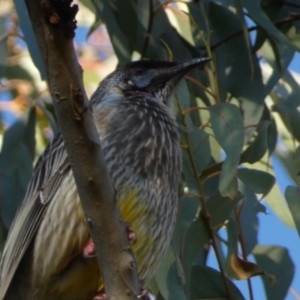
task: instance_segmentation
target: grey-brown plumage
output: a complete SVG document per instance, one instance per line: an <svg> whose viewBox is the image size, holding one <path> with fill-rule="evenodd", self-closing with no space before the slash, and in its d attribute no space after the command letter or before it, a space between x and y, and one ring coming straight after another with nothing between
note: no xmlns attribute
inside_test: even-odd
<svg viewBox="0 0 300 300"><path fill-rule="evenodd" d="M155 270L169 244L173 231L177 209L177 197L181 166L179 135L176 123L170 112L170 99L178 81L189 71L207 61L207 59L195 59L184 63L155 61L140 61L129 64L115 71L103 81L91 99L91 105L96 126L99 133L104 155L111 178L117 193L118 202L124 221L131 223L131 229L137 234L137 240L133 247L137 262L139 275L142 280L147 281ZM5 246L1 262L0 284L0 299L42 299L87 300L104 290L96 258L87 258L81 254L89 239L89 234L62 139L59 135L47 148L37 164L25 197L12 226Z"/></svg>

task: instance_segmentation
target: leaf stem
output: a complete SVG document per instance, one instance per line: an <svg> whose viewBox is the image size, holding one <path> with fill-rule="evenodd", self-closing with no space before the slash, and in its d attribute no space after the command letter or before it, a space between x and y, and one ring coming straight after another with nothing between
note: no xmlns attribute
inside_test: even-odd
<svg viewBox="0 0 300 300"><path fill-rule="evenodd" d="M240 216L245 200L244 199L242 206L238 209L239 208L234 208L234 212L236 220L236 223L238 227L238 237L241 247L242 252L242 256L245 261L247 260L247 256L242 229L241 223ZM251 278L247 278L247 282L249 294L249 298L250 300L254 300L253 290L251 280Z"/></svg>
<svg viewBox="0 0 300 300"><path fill-rule="evenodd" d="M186 143L189 147L185 150L189 153L188 154L194 174L195 179L196 179L199 192L199 198L201 203L202 209L201 215L206 225L207 229L209 235L211 240L211 244L214 250L217 260L225 288L229 299L233 299L229 286L228 279L225 273L225 271L219 251L220 251L218 247L215 234L214 229L211 224L211 218L208 210L206 206L204 194L202 184L198 175L198 174L193 154L191 148L190 139L188 134L185 130L184 136L185 134ZM178 109L182 120L183 126L187 128L187 124L185 119L185 115L182 110L179 101L177 101Z"/></svg>

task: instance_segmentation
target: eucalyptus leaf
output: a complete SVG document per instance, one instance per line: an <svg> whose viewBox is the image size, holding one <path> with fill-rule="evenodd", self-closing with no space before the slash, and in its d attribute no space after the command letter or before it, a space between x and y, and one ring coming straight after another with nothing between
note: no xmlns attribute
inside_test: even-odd
<svg viewBox="0 0 300 300"><path fill-rule="evenodd" d="M221 299L219 298L229 299L226 291L224 285L222 278L221 273L207 266L195 266L192 268L191 291L192 291L191 295L191 299ZM232 298L238 300L245 299L242 294L236 286L228 279L227 280L228 284Z"/></svg>
<svg viewBox="0 0 300 300"><path fill-rule="evenodd" d="M299 237L300 237L300 191L299 187L288 186L286 189L285 193L285 197L290 211L294 220Z"/></svg>
<svg viewBox="0 0 300 300"><path fill-rule="evenodd" d="M260 160L265 154L268 148L268 129L270 125L270 121L262 121L257 129L257 134L254 140L249 146L242 154L241 157L241 161L243 162L247 162L251 164L252 164Z"/></svg>
<svg viewBox="0 0 300 300"><path fill-rule="evenodd" d="M6 227L9 228L17 209L23 198L32 173L33 168L32 166L34 157L35 149L35 107L31 107L28 111L23 114L11 127L7 129L4 135L2 147L0 155L0 172L3 174L0 179L0 204L2 220Z"/></svg>
<svg viewBox="0 0 300 300"><path fill-rule="evenodd" d="M294 276L295 268L294 264L290 257L289 252L285 247L278 246L272 245L257 245L252 252L259 266L266 272L272 275L262 277L266 293L267 299L285 299L292 282Z"/></svg>
<svg viewBox="0 0 300 300"><path fill-rule="evenodd" d="M298 45L289 40L290 39L286 36L279 30L276 27L264 12L261 6L261 1L259 0L254 0L250 1L246 0L242 0L244 7L248 12L252 20L264 29L275 40L278 40L280 43L285 44L291 48L297 51L299 51L300 49Z"/></svg>
<svg viewBox="0 0 300 300"><path fill-rule="evenodd" d="M236 224L231 218L226 225L228 234L228 250L226 260L226 266L227 274L233 278L239 280L245 280L251 277L259 275L264 275L265 273L259 266L249 261L242 259L238 254L238 243L239 231L237 223Z"/></svg>
<svg viewBox="0 0 300 300"><path fill-rule="evenodd" d="M258 194L263 194L263 197L264 196L269 193L275 182L275 180L274 176L266 172L258 170L245 168L243 168L238 170L238 178L250 189L254 192Z"/></svg>
<svg viewBox="0 0 300 300"><path fill-rule="evenodd" d="M234 197L237 192L237 168L240 158L240 154L243 146L244 136L243 121L239 109L235 105L229 104L217 104L209 108L211 119L211 124L216 138L223 150L225 151L226 155L222 168L219 185L220 193L224 196Z"/></svg>
<svg viewBox="0 0 300 300"><path fill-rule="evenodd" d="M192 223L186 232L184 239L183 250L183 263L186 279L189 283L191 268L196 256L199 252L210 239L210 235L208 231L207 224L205 220L203 220L207 217L203 215L203 210L201 210L199 217ZM206 206L209 214L210 225L214 230L218 230L223 224L229 215L232 210L242 197L239 193L233 200L228 197L221 196L219 192L215 192L206 202Z"/></svg>

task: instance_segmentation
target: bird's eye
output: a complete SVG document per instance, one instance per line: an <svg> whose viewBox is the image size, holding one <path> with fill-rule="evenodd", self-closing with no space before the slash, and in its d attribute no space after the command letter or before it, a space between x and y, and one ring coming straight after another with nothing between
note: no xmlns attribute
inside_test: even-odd
<svg viewBox="0 0 300 300"><path fill-rule="evenodd" d="M139 76L144 74L145 72L145 70L141 68L138 68L134 70L135 75Z"/></svg>

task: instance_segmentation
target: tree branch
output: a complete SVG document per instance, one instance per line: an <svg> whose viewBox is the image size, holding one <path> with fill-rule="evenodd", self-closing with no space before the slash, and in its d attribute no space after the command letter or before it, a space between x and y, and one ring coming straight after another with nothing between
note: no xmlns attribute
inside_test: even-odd
<svg viewBox="0 0 300 300"><path fill-rule="evenodd" d="M288 23L290 23L300 19L300 15L295 13L290 13L288 16L282 19L275 22L274 23L275 26L279 28L280 27ZM235 38L245 33L244 32L243 29L232 34L220 41L210 46L211 50L213 51L220 46L234 38ZM248 32L256 31L257 30L261 29L261 26L253 26L248 28ZM199 48L203 48L204 50L204 46Z"/></svg>
<svg viewBox="0 0 300 300"><path fill-rule="evenodd" d="M91 236L95 244L98 259L104 282L107 296L112 300L134 300L139 293L139 286L134 257L126 233L124 224L117 206L115 192L108 173L102 153L98 134L94 124L87 97L84 90L82 79L82 71L77 60L73 45L74 31L76 27L75 15L78 9L76 5L70 6L73 0L25 0L46 72L47 78L57 117L65 143L67 152L72 168L81 201L89 227Z"/></svg>

